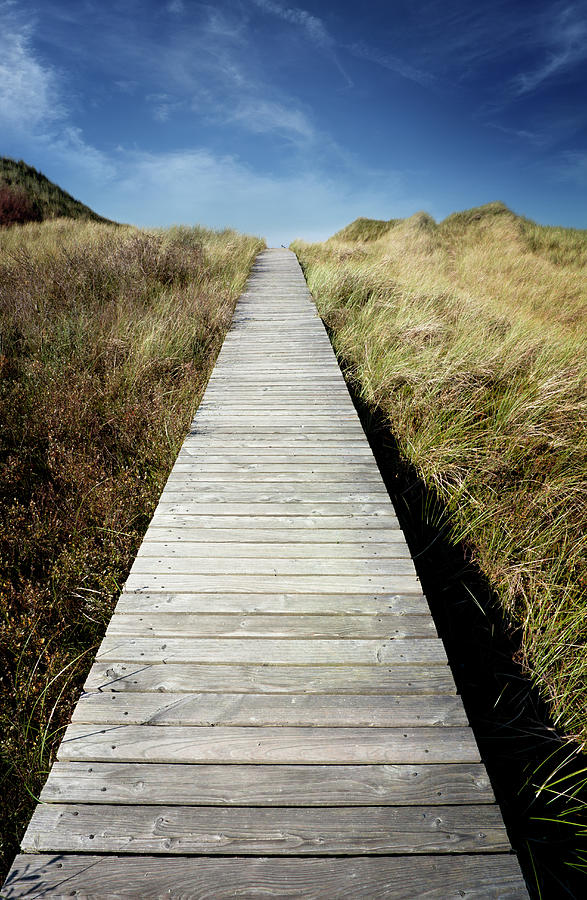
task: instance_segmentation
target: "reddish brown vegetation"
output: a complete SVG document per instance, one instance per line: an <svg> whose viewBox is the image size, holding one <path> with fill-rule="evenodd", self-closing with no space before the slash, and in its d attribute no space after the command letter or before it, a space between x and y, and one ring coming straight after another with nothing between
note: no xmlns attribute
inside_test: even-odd
<svg viewBox="0 0 587 900"><path fill-rule="evenodd" d="M0 184L0 226L10 226L16 224L22 224L41 221L42 215L39 205L22 187Z"/></svg>

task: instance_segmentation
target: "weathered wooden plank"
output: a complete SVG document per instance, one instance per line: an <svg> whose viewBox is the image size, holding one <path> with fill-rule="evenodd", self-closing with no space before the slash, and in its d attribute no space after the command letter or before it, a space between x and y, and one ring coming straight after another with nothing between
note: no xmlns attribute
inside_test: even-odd
<svg viewBox="0 0 587 900"><path fill-rule="evenodd" d="M165 556L162 552L157 556L137 555L131 571L134 575L151 574L163 577L169 573L174 576L193 575L242 575L253 576L260 575L283 576L365 576L374 578L378 576L411 576L416 581L415 568L411 558L400 557L350 558L304 557L300 551L296 557L290 558L281 557L277 554L268 557L266 551L263 555L241 557L234 544L226 545L226 554L213 558L206 556L193 557L186 555Z"/></svg>
<svg viewBox="0 0 587 900"><path fill-rule="evenodd" d="M294 461L305 464L323 461L341 464L363 462L369 458L370 448L356 441L351 442L345 441L334 443L310 442L306 438L295 441L253 441L248 442L241 440L228 442L208 440L205 445L195 444L183 445L177 457L178 462L187 464L191 460L199 462L209 458L214 461L253 462L269 462L278 463L289 457Z"/></svg>
<svg viewBox="0 0 587 900"><path fill-rule="evenodd" d="M274 425L282 422L288 426L311 425L325 425L329 426L331 421L335 420L340 428L349 423L354 431L357 423L356 413L353 408L348 406L328 407L324 406L313 408L291 404L288 409L268 405L264 406L260 405L247 409L242 407L226 408L221 404L217 404L215 409L206 409L200 406L193 421L193 426L204 425L208 424L212 427L229 425L248 426L248 424L266 426L268 417Z"/></svg>
<svg viewBox="0 0 587 900"><path fill-rule="evenodd" d="M228 514L220 507L215 515L206 515L201 512L197 504L192 504L187 514L167 513L156 510L148 533L154 528L171 527L184 529L197 528L202 531L233 530L249 529L252 534L260 529L273 531L279 536L279 530L287 531L289 540L290 530L305 531L304 541L308 539L308 529L312 532L312 540L338 540L337 532L351 529L364 534L366 541L366 537L382 530L381 539L386 541L388 532L398 527L398 521L395 515L383 516L354 516L350 513L341 515L339 510L332 510L330 515L317 516L305 514L297 515L298 510L290 507L287 515L268 514L266 506L264 515L245 514L244 510L240 510L240 515ZM376 534L372 539L378 539L380 535Z"/></svg>
<svg viewBox="0 0 587 900"><path fill-rule="evenodd" d="M219 366L214 374L213 386L225 388L228 392L236 382L243 387L252 388L263 386L271 386L280 387L285 389L302 387L323 394L332 390L346 388L343 378L323 369L313 370L305 363L302 367L292 366L296 371L295 375L289 373L279 374L270 371L258 369L256 366L244 364L238 367ZM274 369L280 364L278 362Z"/></svg>
<svg viewBox="0 0 587 900"><path fill-rule="evenodd" d="M166 484L167 488L174 491L200 489L204 491L215 490L218 484L228 486L235 489L240 486L248 486L257 489L262 485L271 486L278 484L288 491L293 484L314 485L332 485L333 493L348 492L350 485L356 485L359 481L363 487L382 494L381 476L374 470L358 473L349 469L329 472L316 471L311 467L298 467L297 473L287 469L284 461L279 472L278 467L272 472L265 472L258 463L256 470L249 467L219 467L220 471L209 470L205 471L203 466L199 467L201 471L195 470L190 466L179 464L173 469Z"/></svg>
<svg viewBox="0 0 587 900"><path fill-rule="evenodd" d="M226 413L231 412L239 413L274 410L329 414L341 412L347 415L356 415L355 409L348 396L344 396L342 387L339 392L331 389L329 397L313 388L297 391L293 387L273 388L264 391L259 385L250 385L240 391L228 390L210 391L197 409L209 413L219 409Z"/></svg>
<svg viewBox="0 0 587 900"><path fill-rule="evenodd" d="M262 484L232 483L226 482L209 485L185 485L180 488L173 487L164 489L161 495L160 504L186 503L200 502L204 504L215 503L294 503L371 504L375 506L388 502L387 492L381 487L372 489L368 487L356 490L346 489L342 485L340 490L330 490L328 486L309 486L302 483L296 484L278 483Z"/></svg>
<svg viewBox="0 0 587 900"><path fill-rule="evenodd" d="M226 413L208 414L196 417L191 424L191 433L201 432L237 434L260 431L264 434L279 433L282 421L284 429L293 429L308 433L332 433L342 436L359 436L358 426L351 417L334 411L330 414L298 415L259 410L258 414L240 415Z"/></svg>
<svg viewBox="0 0 587 900"><path fill-rule="evenodd" d="M265 806L375 806L477 804L494 803L494 796L483 764L399 765L270 765L202 765L177 764L172 767L153 763L85 763L56 761L41 795L41 802L176 805Z"/></svg>
<svg viewBox="0 0 587 900"><path fill-rule="evenodd" d="M396 520L390 502L367 502L345 503L334 500L289 500L261 501L231 500L205 501L195 495L191 502L159 502L154 515L187 515L194 514L212 516L220 515L273 517L278 516L304 517L341 516L369 516L371 527L375 527L375 520L379 519L388 525Z"/></svg>
<svg viewBox="0 0 587 900"><path fill-rule="evenodd" d="M329 392L327 396L318 394L314 391L296 391L292 388L284 389L253 389L235 390L234 388L227 392L221 389L217 391L209 389L198 407L198 411L212 412L218 409L237 412L274 408L280 410L294 409L299 411L338 410L351 411L355 414L355 409L345 389Z"/></svg>
<svg viewBox="0 0 587 900"><path fill-rule="evenodd" d="M406 545L404 536L399 528L378 528L368 531L349 528L345 529L334 529L318 528L311 531L305 528L283 527L265 528L248 526L244 521L239 527L227 528L197 528L197 522L190 526L188 522L174 528L152 524L146 532L140 552L146 554L156 553L156 543L168 543L175 551L180 552L180 544L191 543L206 547L206 553L213 554L222 552L222 548L214 545L237 541L245 553L247 543L278 545L277 549L285 555L295 554L297 544L303 544L317 555L347 553L351 555L359 553L359 548L364 547L367 554L386 556L404 552ZM327 545L326 551L319 545ZM313 543L307 543L310 536Z"/></svg>
<svg viewBox="0 0 587 900"><path fill-rule="evenodd" d="M361 488L343 484L335 486L299 482L288 483L283 480L279 482L261 483L226 480L222 482L206 483L197 482L178 485L172 484L164 489L161 495L161 502L167 503L186 502L193 502L195 495L202 503L231 502L245 503L274 502L307 502L352 504L356 503L377 504L389 502L389 498L382 484L378 485L367 485Z"/></svg>
<svg viewBox="0 0 587 900"><path fill-rule="evenodd" d="M5 900L23 897L59 897L66 892L90 900L101 900L105 897L183 900L227 900L238 895L249 898L268 898L316 900L348 900L351 886L353 898L390 900L458 900L464 896L473 900L527 900L528 896L516 857L508 854L415 857L411 856L324 858L243 858L165 857L129 857L49 854L39 855L26 854L17 857L4 888Z"/></svg>
<svg viewBox="0 0 587 900"><path fill-rule="evenodd" d="M118 610L111 621L107 631L108 635L174 637L236 637L244 635L250 637L298 638L303 637L326 639L357 638L436 638L437 634L431 616L395 616L391 615L361 616L284 615L268 616L260 614L254 615L211 615L173 612L144 614L123 614Z"/></svg>
<svg viewBox="0 0 587 900"><path fill-rule="evenodd" d="M206 575L142 574L131 571L126 583L126 589L130 591L177 591L225 593L233 592L242 593L297 593L347 593L356 594L361 592L384 593L421 593L421 584L415 575L382 575L378 576L362 575L348 575L344 576L328 575L246 575L210 574Z"/></svg>
<svg viewBox="0 0 587 900"><path fill-rule="evenodd" d="M87 852L165 854L315 855L414 854L502 852L509 850L509 842L499 810L493 806L395 807L284 808L264 807L225 809L221 807L88 805L84 804L40 804L36 809L22 842L22 849L31 852Z"/></svg>
<svg viewBox="0 0 587 900"><path fill-rule="evenodd" d="M300 464L327 463L345 465L349 464L364 463L373 459L369 446L363 441L329 443L319 442L310 443L306 439L284 442L255 441L249 448L241 442L228 444L218 442L216 446L208 441L205 448L197 442L182 445L177 458L178 462L204 461L208 458L213 461L234 462L240 463L245 460L252 462L264 462L282 463L286 458Z"/></svg>
<svg viewBox="0 0 587 900"><path fill-rule="evenodd" d="M416 697L412 696L295 694L192 693L177 694L98 692L81 695L71 720L76 723L205 726L209 725L274 726L383 727L467 726L467 721L460 698L455 696Z"/></svg>
<svg viewBox="0 0 587 900"><path fill-rule="evenodd" d="M275 485L281 485L287 491L300 491L305 485L310 492L316 492L323 485L332 493L367 492L384 493L387 501L389 498L377 469L362 466L359 471L353 457L340 457L337 461L326 455L322 459L329 460L330 470L322 471L320 464L307 462L298 454L295 470L290 472L286 458L279 462L279 448L268 447L266 454L260 454L254 463L250 462L252 450L245 449L241 455L235 452L231 465L214 463L214 468L205 469L204 456L181 457L171 472L167 484L175 490L188 489L197 483L209 491L217 490L219 485L242 489L249 483L252 490L264 489L268 491L275 490ZM308 456L314 460L318 458L312 448ZM215 448L209 448L215 459L219 458ZM263 463L266 458L272 461L271 469ZM283 454L287 456L287 448L283 448ZM249 461L242 463L243 455Z"/></svg>
<svg viewBox="0 0 587 900"><path fill-rule="evenodd" d="M301 363L302 370L301 377L315 377L322 372L332 378L341 377L340 370L336 370L336 365L331 353L331 348L316 346L308 346L305 351L301 350L280 353L277 344L274 349L265 348L261 351L246 348L227 350L219 355L217 363L217 376L221 377L224 373L230 373L244 368L250 375L267 372L270 376L275 373L278 365L285 377L291 377ZM252 334L248 341L252 345Z"/></svg>
<svg viewBox="0 0 587 900"><path fill-rule="evenodd" d="M143 543L137 556L141 557L170 559L175 557L208 558L238 557L242 559L254 559L260 557L280 559L335 559L352 560L403 559L410 558L409 550L401 532L391 531L396 540L382 542L325 542L289 541L289 534L286 542L274 538L269 548L266 541L251 540L250 530L233 531L228 540L216 542L195 540L186 535L182 538L183 530L178 530L178 539L161 539L156 543L157 532L154 528L155 533L150 540ZM306 531L305 538L310 537Z"/></svg>
<svg viewBox="0 0 587 900"><path fill-rule="evenodd" d="M326 411L335 408L356 416L356 410L345 388L341 384L340 389L321 393L304 391L295 393L295 390L274 388L256 393L249 387L244 386L238 390L213 390L207 391L200 404L196 414L200 412L212 413L218 409L234 411L235 413L254 412L266 406L278 410L292 409L300 413Z"/></svg>
<svg viewBox="0 0 587 900"><path fill-rule="evenodd" d="M212 375L202 402L220 402L237 403L241 397L252 403L258 398L262 400L275 398L287 400L306 399L313 405L320 405L322 401L329 402L352 403L345 383L331 380L328 391L318 391L305 383L299 383L291 382L285 385L276 383L271 379L254 386L234 382L226 391L226 385L217 383L216 377Z"/></svg>
<svg viewBox="0 0 587 900"><path fill-rule="evenodd" d="M108 661L112 660L135 661L146 663L164 662L213 663L217 664L240 663L255 663L261 660L265 664L321 665L328 664L373 666L391 664L408 664L446 665L446 657L442 641L435 639L341 639L291 639L223 638L129 637L106 634L96 656L96 660Z"/></svg>
<svg viewBox="0 0 587 900"><path fill-rule="evenodd" d="M253 421L244 421L241 425L234 423L224 425L211 423L201 424L197 421L193 424L190 434L193 438L197 436L198 440L205 440L206 435L226 435L233 436L246 435L248 441L250 433L265 437L273 435L297 435L318 436L327 440L338 440L342 437L359 439L365 435L359 423L353 424L342 422L337 422L333 416L333 421L323 424L303 423L287 425L275 424L258 424Z"/></svg>
<svg viewBox="0 0 587 900"><path fill-rule="evenodd" d="M88 691L106 690L111 691L203 692L280 693L330 693L340 691L345 693L366 694L392 693L397 695L416 694L436 695L457 693L449 666L310 666L282 666L258 664L242 665L215 665L180 663L149 664L142 662L97 661L90 671L84 687Z"/></svg>
<svg viewBox="0 0 587 900"><path fill-rule="evenodd" d="M274 448L284 450L288 448L296 449L304 447L315 453L321 450L325 454L336 453L354 457L361 448L365 449L365 434L332 431L325 426L320 430L305 428L298 428L288 432L281 431L263 432L258 428L242 428L232 432L228 429L216 431L210 427L198 429L189 433L182 446L182 452L186 452L195 447L200 451L212 448L228 449L233 450L262 448L266 450Z"/></svg>
<svg viewBox="0 0 587 900"><path fill-rule="evenodd" d="M165 611L194 613L235 614L245 613L249 615L262 614L330 615L345 616L392 614L430 616L426 598L420 594L349 594L269 593L265 594L229 593L200 594L191 592L177 593L123 591L116 606L117 613L137 613Z"/></svg>
<svg viewBox="0 0 587 900"><path fill-rule="evenodd" d="M481 761L471 729L466 727L370 728L295 727L287 726L270 727L228 726L195 727L132 725L99 726L74 723L68 727L58 752L59 760L179 763L272 763L301 764L468 763Z"/></svg>
<svg viewBox="0 0 587 900"><path fill-rule="evenodd" d="M312 475L325 480L358 479L376 480L381 478L378 470L375 465L352 461L335 463L305 462L293 462L283 459L276 462L254 461L244 462L234 455L229 462L227 457L213 458L207 462L176 462L170 475L170 480L182 476L195 480L205 476L208 480L212 478L222 480L229 474L232 478L240 477L247 478L261 477L269 479L272 475L276 480L281 480L286 473L289 480L297 480L297 476L305 478Z"/></svg>

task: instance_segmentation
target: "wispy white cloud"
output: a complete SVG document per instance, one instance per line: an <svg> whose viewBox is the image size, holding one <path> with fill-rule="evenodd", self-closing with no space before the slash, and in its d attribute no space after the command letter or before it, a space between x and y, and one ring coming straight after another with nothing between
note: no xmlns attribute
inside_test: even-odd
<svg viewBox="0 0 587 900"><path fill-rule="evenodd" d="M60 161L75 172L77 178L82 173L91 178L93 182L102 186L116 177L117 171L116 163L106 154L88 143L84 138L82 130L73 125L67 125L57 132L47 134L39 137L40 141L44 142L48 153L53 158Z"/></svg>
<svg viewBox="0 0 587 900"><path fill-rule="evenodd" d="M587 59L587 4L581 2L562 6L557 5L553 11L544 18L542 27L534 39L540 44L544 57L536 66L526 71L519 72L511 81L510 88L513 95L517 97L533 92L545 83L584 63Z"/></svg>
<svg viewBox="0 0 587 900"><path fill-rule="evenodd" d="M234 15L236 14L228 15L218 8L210 7L206 9L207 17L203 25L207 39L220 39L224 41L228 41L233 45L238 44L245 45L247 42L246 32L247 28L247 22L245 17Z"/></svg>
<svg viewBox="0 0 587 900"><path fill-rule="evenodd" d="M546 146L549 142L549 135L540 132L528 130L523 128L515 128L507 126L497 122L486 122L486 126L504 134L511 138L522 140L528 142L537 147Z"/></svg>
<svg viewBox="0 0 587 900"><path fill-rule="evenodd" d="M280 103L253 99L247 99L238 104L232 115L232 119L244 125L251 133L274 133L295 141L313 141L316 137L316 131L308 118L300 109L290 108Z"/></svg>
<svg viewBox="0 0 587 900"><path fill-rule="evenodd" d="M58 74L55 69L39 60L34 54L31 43L31 26L18 20L18 10L13 3L4 2L0 6L0 122L6 127L27 131L39 125L62 119L66 113L60 94Z"/></svg>
<svg viewBox="0 0 587 900"><path fill-rule="evenodd" d="M304 30L311 41L321 47L334 49L336 42L327 30L322 20L307 11L300 8L286 6L273 0L253 0L254 4L265 12L292 24L299 26Z"/></svg>
<svg viewBox="0 0 587 900"><path fill-rule="evenodd" d="M145 99L147 103L151 108L153 117L157 122L163 123L167 122L171 114L182 107L182 103L167 93L158 92L146 95Z"/></svg>
<svg viewBox="0 0 587 900"><path fill-rule="evenodd" d="M369 61L396 73L406 79L416 82L425 87L431 87L437 80L433 74L421 70L410 65L400 58L392 54L384 53L362 41L353 44L348 47L349 51L355 56Z"/></svg>
<svg viewBox="0 0 587 900"><path fill-rule="evenodd" d="M3 27L0 31L0 127L6 140L23 147L30 146L58 164L62 164L97 181L103 181L114 177L115 167L101 151L86 142L80 129L72 123L70 111L64 96L62 79L56 70L41 60L35 52L32 41L33 25L24 21L17 3L5 2L0 5Z"/></svg>
<svg viewBox="0 0 587 900"><path fill-rule="evenodd" d="M126 80L122 79L114 82L114 85L116 89L125 94L131 95L135 94L139 84L136 80Z"/></svg>
<svg viewBox="0 0 587 900"><path fill-rule="evenodd" d="M338 45L336 40L326 27L323 20L300 8L287 6L274 0L253 0L254 4L264 12L300 28L312 44L326 52L340 72L349 87L353 87L353 82L341 64L337 53Z"/></svg>
<svg viewBox="0 0 587 900"><path fill-rule="evenodd" d="M298 149L316 147L317 142L331 148L333 142L317 129L308 110L294 95L271 83L261 61L254 59L247 21L216 8L206 8L201 14L197 29L193 28L184 34L174 36L173 44L161 52L151 44L143 42L140 48L140 57L152 59L161 89L146 96L158 121L166 121L175 109L182 108L210 125L241 129L249 133L288 141Z"/></svg>
<svg viewBox="0 0 587 900"><path fill-rule="evenodd" d="M185 9L183 0L169 0L166 6L168 12L173 15L180 15L184 13Z"/></svg>

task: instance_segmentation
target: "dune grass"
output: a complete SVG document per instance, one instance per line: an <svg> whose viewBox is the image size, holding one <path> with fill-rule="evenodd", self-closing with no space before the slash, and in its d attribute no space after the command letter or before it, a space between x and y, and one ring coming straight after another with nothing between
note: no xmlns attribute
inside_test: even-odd
<svg viewBox="0 0 587 900"><path fill-rule="evenodd" d="M199 228L174 228L164 232L144 232L133 228L61 219L0 230L0 491L0 688L2 869L10 863L91 660L197 404L255 255L264 243L228 230L218 233Z"/></svg>
<svg viewBox="0 0 587 900"><path fill-rule="evenodd" d="M587 740L587 606L585 599L587 441L585 436L586 384L587 231L540 226L519 217L499 203L453 215L438 224L423 212L405 221L375 222L359 220L322 244L293 243L321 313L331 332L334 346L358 392L371 407L383 410L402 453L447 507L452 540L463 541L496 590L512 628L519 630L519 658L549 704L557 730L579 744Z"/></svg>

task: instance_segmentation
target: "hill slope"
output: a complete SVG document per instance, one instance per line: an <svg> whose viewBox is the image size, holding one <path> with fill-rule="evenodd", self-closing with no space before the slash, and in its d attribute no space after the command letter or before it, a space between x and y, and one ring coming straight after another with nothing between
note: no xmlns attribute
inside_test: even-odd
<svg viewBox="0 0 587 900"><path fill-rule="evenodd" d="M0 225L21 223L27 221L37 221L62 217L106 223L110 221L97 214L51 181L44 175L21 160L17 161L7 157L0 157Z"/></svg>

